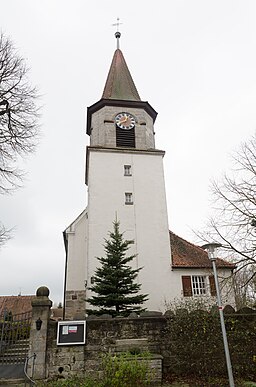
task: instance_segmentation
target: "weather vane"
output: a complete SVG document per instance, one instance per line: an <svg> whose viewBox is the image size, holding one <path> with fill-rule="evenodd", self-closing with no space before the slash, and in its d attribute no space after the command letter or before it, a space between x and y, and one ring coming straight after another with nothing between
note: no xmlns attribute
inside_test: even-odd
<svg viewBox="0 0 256 387"><path fill-rule="evenodd" d="M120 24L124 24L119 22L121 21L120 20L118 16L117 18L117 22L111 25L114 26L115 26L117 30L116 31L115 36L117 40L117 49L119 49L119 40L121 36L121 34L119 30L119 28Z"/></svg>

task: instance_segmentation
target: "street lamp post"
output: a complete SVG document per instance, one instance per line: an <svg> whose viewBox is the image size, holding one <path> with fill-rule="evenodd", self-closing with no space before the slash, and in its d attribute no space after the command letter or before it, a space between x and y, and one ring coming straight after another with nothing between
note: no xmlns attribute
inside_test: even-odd
<svg viewBox="0 0 256 387"><path fill-rule="evenodd" d="M222 245L215 243L210 243L203 246L201 247L206 250L207 250L208 256L212 263L213 270L215 282L217 301L220 318L222 334L223 338L224 347L227 367L229 382L230 387L234 387L234 381L231 362L230 357L228 344L226 331L223 312L223 307L222 305L220 292L218 279L216 265L216 249Z"/></svg>

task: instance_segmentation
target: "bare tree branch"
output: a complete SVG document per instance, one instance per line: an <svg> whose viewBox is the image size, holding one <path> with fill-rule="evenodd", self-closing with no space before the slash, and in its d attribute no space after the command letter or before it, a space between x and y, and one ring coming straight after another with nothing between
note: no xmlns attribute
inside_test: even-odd
<svg viewBox="0 0 256 387"><path fill-rule="evenodd" d="M256 264L256 134L248 141L243 143L238 151L233 154L234 166L227 176L225 174L220 182L212 181L211 188L213 199L214 216L210 218L206 227L203 231L196 232L196 235L205 242L213 242L220 243L224 249L223 257L227 259L231 259L237 263L236 273L240 283L240 287L246 288L247 294L252 295L253 291L255 292ZM243 275L238 273L244 273Z"/></svg>
<svg viewBox="0 0 256 387"><path fill-rule="evenodd" d="M10 39L3 34L0 34L0 194L7 194L20 187L24 177L24 172L18 168L19 159L34 151L39 135L38 121L39 113L36 103L38 96L37 90L30 85L28 78L28 68L26 67L24 59L19 56ZM0 225L0 246L10 238L10 232Z"/></svg>
<svg viewBox="0 0 256 387"><path fill-rule="evenodd" d="M20 186L23 177L23 173L16 166L19 157L23 157L28 153L33 152L37 143L38 133L38 127L37 123L38 117L38 109L36 105L36 100L38 96L35 88L31 87L27 77L28 70L23 59L17 53L10 39L1 34L0 37L0 194L7 193Z"/></svg>
<svg viewBox="0 0 256 387"><path fill-rule="evenodd" d="M11 238L11 234L12 230L6 230L6 229L1 223L0 226L0 246L2 246Z"/></svg>

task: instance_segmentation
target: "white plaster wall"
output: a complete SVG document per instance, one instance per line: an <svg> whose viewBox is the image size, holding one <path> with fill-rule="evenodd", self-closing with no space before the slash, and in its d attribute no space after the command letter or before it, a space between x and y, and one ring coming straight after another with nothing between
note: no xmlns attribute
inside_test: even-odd
<svg viewBox="0 0 256 387"><path fill-rule="evenodd" d="M183 298L183 293L181 276L206 276L207 284L207 292L206 297L211 298L211 301L214 305L216 302L216 297L210 297L210 291L209 276L213 275L213 271L209 268L209 269L198 268L194 269L182 269L172 269L172 276L171 297L168 302L178 301L182 298L187 300L194 298L203 297L205 296L199 296L187 297ZM234 295L232 287L231 288L232 281L231 277L232 273L230 269L219 269L218 272L219 284L220 284L222 300L223 305L228 304L235 306Z"/></svg>
<svg viewBox="0 0 256 387"><path fill-rule="evenodd" d="M104 254L103 248L104 238L108 238L108 231L112 230L116 215L120 222L121 231L125 231L125 239L134 239L135 243L129 251L130 254L139 253L135 263L137 267L143 267L137 281L142 284L142 292L149 294L150 299L146 305L148 309L154 310L163 309L165 299L169 296L171 287L170 248L165 191L162 154L158 153L153 154L149 152L141 154L129 151L123 152L91 149L89 156L88 193L88 284L98 264L96 257ZM134 205L125 205L125 192L133 193ZM124 168L127 164L132 166L132 176L124 176Z"/></svg>
<svg viewBox="0 0 256 387"><path fill-rule="evenodd" d="M68 254L67 267L66 290L85 290L85 279L87 278L86 267L86 247L87 221L86 212L84 211L72 224L71 226L66 229L66 232L68 240Z"/></svg>
<svg viewBox="0 0 256 387"><path fill-rule="evenodd" d="M138 230L138 222L136 222L136 231L133 227L132 218L128 216L130 211L127 207L126 220L121 223L121 231L125 231L125 239L135 239L135 245L129 250L129 254L135 253L139 253L138 259L134 259L134 267L145 266L139 276L139 283L143 283L143 292L149 293L156 304L155 305L151 302L147 304L148 309L166 310L169 303L179 303L179 300L187 300L189 303L193 298L198 300L199 296L189 297L183 298L182 282L181 278L184 274L189 276L198 275L208 276L213 274L212 269L177 269L171 270L168 260L156 260L157 265L151 263L146 259L151 256L145 248L145 254L142 255L143 251L140 247L144 242L143 239L149 238L149 234L142 235ZM88 224L87 217L87 211L84 211L67 229L68 245L67 290L84 291L85 280L90 280L97 265L97 260L93 258L91 263L87 256L87 228ZM222 300L223 305L228 304L235 306L233 290L230 285L233 281L229 281L226 285L221 287ZM162 282L162 268L156 271L156 266L160 266L161 261L166 269L166 275L167 281L166 288L159 286ZM223 285L223 279L230 278L231 272L229 269L218 270L219 280ZM98 256L103 252L102 245L104 236L106 237L105 228L102 232L102 237L99 244ZM210 297L210 290L208 287L208 293L205 297L209 303L216 304L216 297ZM113 219L110 219L110 225L109 230L111 229ZM91 272L88 276L87 271L90 266ZM139 241L138 235L140 235L141 240ZM159 293L159 288L163 293ZM95 233L95 237L99 238ZM130 154L130 159L132 161Z"/></svg>

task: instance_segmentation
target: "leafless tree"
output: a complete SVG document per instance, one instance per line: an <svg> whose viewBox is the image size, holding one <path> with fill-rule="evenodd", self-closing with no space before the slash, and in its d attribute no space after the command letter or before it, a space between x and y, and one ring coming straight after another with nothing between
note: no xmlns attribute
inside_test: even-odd
<svg viewBox="0 0 256 387"><path fill-rule="evenodd" d="M241 287L241 279L244 278L242 286L247 288L250 293L250 286L254 287L256 276L256 134L246 142L242 143L240 149L233 154L234 166L230 173L225 175L220 182L214 181L212 185L214 216L210 219L206 229L202 232L196 233L200 238L207 242L215 242L221 244L226 253L226 257L230 257L237 262L237 267L236 272L246 271L246 275L239 276L239 282Z"/></svg>
<svg viewBox="0 0 256 387"><path fill-rule="evenodd" d="M4 244L10 239L11 235L11 230L6 230L4 226L1 223L0 226L0 246Z"/></svg>
<svg viewBox="0 0 256 387"><path fill-rule="evenodd" d="M33 151L36 144L38 129L37 121L38 117L38 111L36 103L37 93L36 89L30 85L27 75L28 69L25 64L24 59L19 56L12 43L5 35L1 34L0 37L0 194L6 193L17 187L22 179L23 174L17 167L17 162L19 157L23 157L27 154Z"/></svg>
<svg viewBox="0 0 256 387"><path fill-rule="evenodd" d="M256 307L256 276L252 276L254 270L255 272L255 267L251 266L247 267L237 271L235 276L233 278L233 287L235 299L236 306L238 310L245 306L252 307ZM248 282L249 278L251 280Z"/></svg>
<svg viewBox="0 0 256 387"><path fill-rule="evenodd" d="M10 39L3 34L0 34L0 194L5 194L11 192L15 189L20 186L24 175L23 171L18 168L18 163L20 158L24 157L29 153L33 151L37 142L38 132L38 109L36 104L37 94L37 90L30 85L28 78L28 69L23 58L19 56ZM0 228L0 246L10 235L2 225Z"/></svg>

